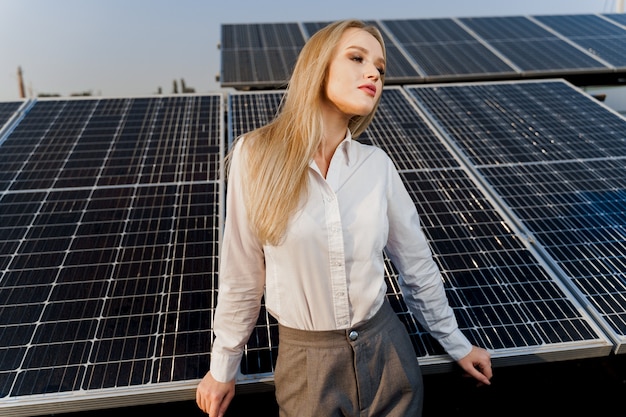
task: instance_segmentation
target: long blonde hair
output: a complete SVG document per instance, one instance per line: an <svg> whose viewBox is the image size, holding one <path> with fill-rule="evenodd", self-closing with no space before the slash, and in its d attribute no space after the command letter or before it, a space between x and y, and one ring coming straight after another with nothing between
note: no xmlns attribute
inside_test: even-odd
<svg viewBox="0 0 626 417"><path fill-rule="evenodd" d="M323 122L320 103L324 98L328 69L342 35L348 28L360 28L373 35L381 45L386 60L384 41L378 29L358 20L346 20L332 23L315 33L301 50L278 113L273 121L245 135L244 148L246 175L243 184L247 214L253 229L262 243L279 244L284 234L291 216L297 209L301 197L307 190L307 172L311 161L322 140ZM354 139L367 128L373 118L377 107L378 101L372 112L364 116L355 116L349 122L349 128Z"/></svg>

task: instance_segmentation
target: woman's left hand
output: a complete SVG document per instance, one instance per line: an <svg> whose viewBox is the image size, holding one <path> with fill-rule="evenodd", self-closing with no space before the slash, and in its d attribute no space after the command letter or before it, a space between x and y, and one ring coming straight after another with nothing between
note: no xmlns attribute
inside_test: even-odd
<svg viewBox="0 0 626 417"><path fill-rule="evenodd" d="M469 375L477 380L481 383L486 385L490 385L490 379L492 378L491 355L487 350L476 346L472 346L472 349L469 354L457 361L461 368Z"/></svg>

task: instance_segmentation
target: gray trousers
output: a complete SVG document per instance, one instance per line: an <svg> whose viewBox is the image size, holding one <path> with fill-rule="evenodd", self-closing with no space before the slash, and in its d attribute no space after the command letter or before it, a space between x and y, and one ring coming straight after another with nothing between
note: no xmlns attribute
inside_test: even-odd
<svg viewBox="0 0 626 417"><path fill-rule="evenodd" d="M279 326L279 349L274 377L280 417L338 417L342 416L359 417L390 416L405 417L421 417L423 402L422 376L412 344L405 328L389 304L385 302L373 318L363 324L351 329L335 331L305 331Z"/></svg>

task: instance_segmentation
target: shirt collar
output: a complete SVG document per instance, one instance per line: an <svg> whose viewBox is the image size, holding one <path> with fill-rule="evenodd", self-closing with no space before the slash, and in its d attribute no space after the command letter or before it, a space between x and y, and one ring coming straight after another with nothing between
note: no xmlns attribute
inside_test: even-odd
<svg viewBox="0 0 626 417"><path fill-rule="evenodd" d="M352 138L352 134L348 128L345 138L339 144L335 152L342 152L344 157L345 163L348 166L350 166L351 162L356 161L357 157L358 147L354 145ZM313 159L309 162L309 166L316 169L316 165Z"/></svg>
<svg viewBox="0 0 626 417"><path fill-rule="evenodd" d="M348 167L351 163L356 160L356 156L357 148L353 142L351 133L348 128L346 136L343 141L339 144L338 148L344 153L345 162Z"/></svg>

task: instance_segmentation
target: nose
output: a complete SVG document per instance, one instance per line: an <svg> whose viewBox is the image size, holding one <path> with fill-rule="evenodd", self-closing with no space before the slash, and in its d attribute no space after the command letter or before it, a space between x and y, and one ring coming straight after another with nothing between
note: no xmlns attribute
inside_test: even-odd
<svg viewBox="0 0 626 417"><path fill-rule="evenodd" d="M380 77L380 73L377 67L373 64L368 64L366 70L364 74L365 78L370 79L374 80L372 81L377 81Z"/></svg>

